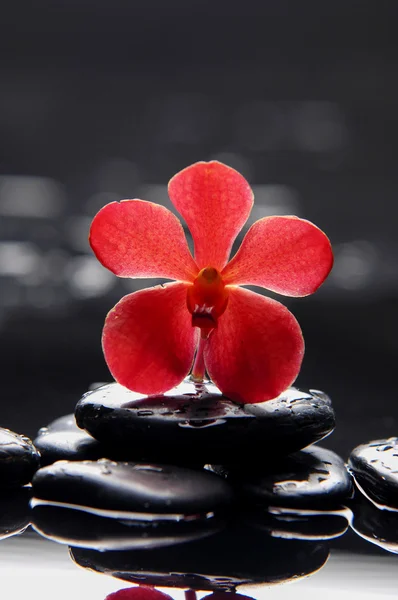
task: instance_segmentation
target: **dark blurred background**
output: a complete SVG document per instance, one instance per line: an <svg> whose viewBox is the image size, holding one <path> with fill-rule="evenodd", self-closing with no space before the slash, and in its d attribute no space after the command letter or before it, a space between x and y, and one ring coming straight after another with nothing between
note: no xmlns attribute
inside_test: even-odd
<svg viewBox="0 0 398 600"><path fill-rule="evenodd" d="M345 455L360 442L398 434L395 376L397 357L398 242L396 237L398 184L398 80L397 2L348 0L334 2L269 0L238 2L155 0L135 1L71 0L54 2L22 0L3 5L0 23L0 354L2 372L1 425L31 435L55 417L72 411L80 395L94 382L111 380L99 344L104 315L122 295L149 283L119 280L100 266L89 250L87 235L91 218L102 205L117 198L139 197L169 205L165 186L173 173L197 160L218 159L240 170L253 186L257 200L251 221L268 214L294 214L312 220L330 236L335 250L335 267L328 281L314 297L286 302L302 326L308 350L297 386L322 389L330 394L336 408L338 428L323 444Z"/></svg>

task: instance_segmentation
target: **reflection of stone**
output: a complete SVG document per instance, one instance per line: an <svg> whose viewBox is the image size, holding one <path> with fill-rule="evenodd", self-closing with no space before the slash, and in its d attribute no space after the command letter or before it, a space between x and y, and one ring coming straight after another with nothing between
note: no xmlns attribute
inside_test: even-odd
<svg viewBox="0 0 398 600"><path fill-rule="evenodd" d="M334 428L334 413L328 396L319 392L306 393L291 388L274 400L254 405L239 405L222 396L218 389L212 384L206 385L200 395L192 382L186 381L163 396L149 397L134 393L117 384L111 384L88 393L76 404L76 423L101 442L109 444L128 460L142 460L198 464L211 463L226 464L238 461L257 461L263 464L268 456L276 457L298 450L328 435Z"/></svg>
<svg viewBox="0 0 398 600"><path fill-rule="evenodd" d="M149 521L100 516L77 508L38 504L33 506L31 519L34 529L45 537L59 543L81 547L102 550L147 549L164 547L200 539L214 533L225 526L225 521L216 517L191 521L179 520L163 521L159 519L147 520Z"/></svg>
<svg viewBox="0 0 398 600"><path fill-rule="evenodd" d="M258 529L266 532L273 537L278 538L304 540L326 540L336 538L341 536L347 531L349 524L349 510L334 513L322 512L315 513L312 511L288 509L282 510L274 508L270 511L250 510L244 517L245 522Z"/></svg>
<svg viewBox="0 0 398 600"><path fill-rule="evenodd" d="M31 495L31 489L26 487L15 490L3 490L0 496L0 539L4 539L13 535L21 533L28 527L30 520L29 502Z"/></svg>
<svg viewBox="0 0 398 600"><path fill-rule="evenodd" d="M388 439L372 441L372 442L358 446L352 452L349 459L349 467L352 472L356 483L363 493L375 504L381 508L386 508L390 510L398 510L398 438L394 437Z"/></svg>
<svg viewBox="0 0 398 600"><path fill-rule="evenodd" d="M232 525L223 531L210 537L197 541L162 549L102 552L83 548L71 547L71 556L78 565L134 583L158 586L189 588L199 590L232 590L244 584L275 584L297 579L315 572L323 566L328 556L328 550L325 545L308 541L274 539L266 534L238 525Z"/></svg>
<svg viewBox="0 0 398 600"><path fill-rule="evenodd" d="M389 552L398 553L398 512L379 509L371 502L360 493L357 493L352 507L353 515L351 526L354 531L363 538Z"/></svg>
<svg viewBox="0 0 398 600"><path fill-rule="evenodd" d="M239 594L233 591L225 591L227 592L220 591L216 591L201 599L204 600L255 600L251 597L246 595Z"/></svg>

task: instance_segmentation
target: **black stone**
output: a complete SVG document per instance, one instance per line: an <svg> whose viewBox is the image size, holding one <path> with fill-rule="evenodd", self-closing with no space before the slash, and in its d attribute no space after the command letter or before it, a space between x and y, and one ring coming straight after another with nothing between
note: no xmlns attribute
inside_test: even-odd
<svg viewBox="0 0 398 600"><path fill-rule="evenodd" d="M189 461L193 464L257 461L262 464L268 458L287 454L305 447L329 434L335 426L334 413L329 398L321 392L306 393L291 388L276 399L258 404L240 405L223 396L214 385L197 386L186 380L183 384L161 396L149 397L134 393L117 384L110 384L85 394L77 405L75 413L78 426L85 429L98 440L113 447L114 451L124 455L126 460L140 460L179 464Z"/></svg>
<svg viewBox="0 0 398 600"><path fill-rule="evenodd" d="M61 461L41 469L37 472L33 480L33 494L36 499L76 506L88 507L102 511L102 516L107 516L107 510L119 513L136 513L147 515L158 515L165 518L169 515L187 515L193 518L201 518L228 505L232 499L232 494L228 483L218 476L208 472L191 470L179 467L140 463L118 463L104 459L95 462L91 461L75 462Z"/></svg>
<svg viewBox="0 0 398 600"><path fill-rule="evenodd" d="M15 433L7 429L0 428L0 489L18 487L26 484L30 482L33 475L40 465L40 456L30 439L25 436Z"/></svg>
<svg viewBox="0 0 398 600"><path fill-rule="evenodd" d="M54 420L46 426L41 428L38 432L37 437L44 435L48 433L68 431L83 431L77 426L75 418L74 413L72 413L59 417Z"/></svg>
<svg viewBox="0 0 398 600"><path fill-rule="evenodd" d="M349 467L357 485L370 500L380 507L390 507L398 510L398 438L393 437L388 439L373 441L367 444L360 445L353 450L349 458Z"/></svg>
<svg viewBox="0 0 398 600"><path fill-rule="evenodd" d="M321 511L336 510L346 503L352 495L353 488L351 478L345 467L344 461L335 453L315 445L286 457L280 459L274 455L271 462L260 467L249 464L239 467L210 467L213 471L224 475L229 483L233 486L237 494L246 502L259 506L291 507L305 509L316 509Z"/></svg>
<svg viewBox="0 0 398 600"><path fill-rule="evenodd" d="M210 535L224 527L225 523L222 519L212 518L197 520L164 521L155 519L151 521L121 519L104 517L84 511L59 506L45 505L38 504L33 507L31 520L35 530L43 536L59 543L81 547L103 550L118 550L140 548L154 548L172 545L199 539Z"/></svg>
<svg viewBox="0 0 398 600"><path fill-rule="evenodd" d="M6 491L4 489L0 494L0 540L22 532L30 525L30 510L29 503L31 496L31 487L23 487Z"/></svg>
<svg viewBox="0 0 398 600"><path fill-rule="evenodd" d="M355 497L355 501L352 506L353 516L351 524L352 529L360 536L366 540L389 552L398 554L398 512L387 510L383 510L378 508L358 491Z"/></svg>
<svg viewBox="0 0 398 600"><path fill-rule="evenodd" d="M101 458L109 458L107 449L85 431L78 427L73 413L59 418L54 421L47 426L40 429L37 436L34 440L34 444L41 454L41 466L45 466L53 463L59 460L79 461L84 460L95 460Z"/></svg>
<svg viewBox="0 0 398 600"><path fill-rule="evenodd" d="M80 566L134 583L199 590L234 590L238 585L266 583L272 584L285 582L309 575L322 567L328 558L329 551L325 544L307 541L275 539L263 533L236 525L228 528L219 533L198 541L169 547L166 551L160 549L102 552L80 548L71 547L71 557Z"/></svg>

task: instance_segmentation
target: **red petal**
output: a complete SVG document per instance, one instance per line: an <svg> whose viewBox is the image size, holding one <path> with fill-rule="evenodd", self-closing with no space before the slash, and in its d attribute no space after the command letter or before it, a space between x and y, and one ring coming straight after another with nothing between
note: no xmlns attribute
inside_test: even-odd
<svg viewBox="0 0 398 600"><path fill-rule="evenodd" d="M125 588L110 594L104 600L172 600L171 596L170 596L151 587L143 586L134 586L136 587Z"/></svg>
<svg viewBox="0 0 398 600"><path fill-rule="evenodd" d="M186 306L187 284L181 283L172 283L166 285L142 290L126 296L109 312L105 322L102 341L106 361L113 376L120 384L134 391L146 394L157 394L165 392L181 382L188 373L191 367L196 346L197 332L191 325L191 316Z"/></svg>
<svg viewBox="0 0 398 600"><path fill-rule="evenodd" d="M195 259L200 269L211 266L221 270L227 263L233 242L247 219L253 203L253 194L247 181L235 170L216 161L207 163L199 162L185 169L174 176L169 183L169 193L171 200L186 222L192 235L195 248Z"/></svg>
<svg viewBox="0 0 398 600"><path fill-rule="evenodd" d="M316 291L326 278L333 265L333 256L330 241L320 229L308 221L291 216L277 216L264 218L254 223L247 233L237 253L222 272L224 283L241 285L248 284L261 286L272 291L289 296L306 296Z"/></svg>
<svg viewBox="0 0 398 600"><path fill-rule="evenodd" d="M99 261L112 272L121 277L161 277L191 282L199 271L190 253L182 226L178 219L166 208L159 205L141 200L125 200L121 202L114 202L107 205L98 212L92 223L90 233L90 244Z"/></svg>
<svg viewBox="0 0 398 600"><path fill-rule="evenodd" d="M204 354L206 367L210 377L225 395L234 400L245 403L256 403L275 398L292 384L299 372L304 352L304 343L300 327L295 318L286 307L276 301L242 288L231 288L228 307L218 322L218 328L211 334Z"/></svg>

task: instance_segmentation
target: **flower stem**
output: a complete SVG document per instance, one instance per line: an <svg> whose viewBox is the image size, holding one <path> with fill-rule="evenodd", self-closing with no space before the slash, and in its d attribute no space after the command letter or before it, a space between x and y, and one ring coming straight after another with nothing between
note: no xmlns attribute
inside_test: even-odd
<svg viewBox="0 0 398 600"><path fill-rule="evenodd" d="M200 336L200 340L197 349L195 358L194 363L191 374L191 378L196 382L203 382L205 373L205 366L203 352L207 339Z"/></svg>

